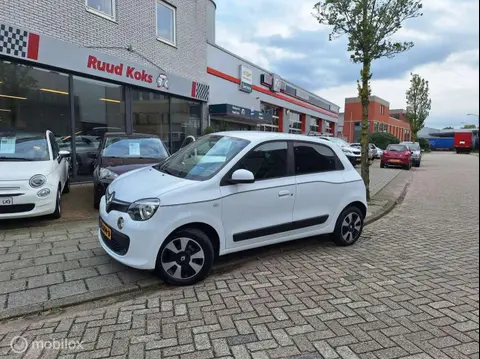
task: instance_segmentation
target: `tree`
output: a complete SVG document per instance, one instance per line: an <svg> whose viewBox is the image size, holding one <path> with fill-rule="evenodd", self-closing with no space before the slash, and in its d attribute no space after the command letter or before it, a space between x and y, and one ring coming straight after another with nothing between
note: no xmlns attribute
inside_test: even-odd
<svg viewBox="0 0 480 359"><path fill-rule="evenodd" d="M372 134L369 137L369 142L374 144L381 149L386 149L387 146L391 144L397 144L401 142L398 138L391 134L386 132L377 132Z"/></svg>
<svg viewBox="0 0 480 359"><path fill-rule="evenodd" d="M422 149L426 151L426 152L430 152L430 143L427 139L423 137L420 137L416 140L418 141L421 148Z"/></svg>
<svg viewBox="0 0 480 359"><path fill-rule="evenodd" d="M442 129L446 130L451 129L455 129L453 127L449 126L445 127Z"/></svg>
<svg viewBox="0 0 480 359"><path fill-rule="evenodd" d="M417 133L424 128L427 117L431 108L431 100L429 96L429 82L424 79L417 74L411 74L410 87L406 93L406 104L407 102L406 117L410 124L412 137L412 141L416 142L417 138Z"/></svg>
<svg viewBox="0 0 480 359"><path fill-rule="evenodd" d="M392 40L392 36L400 29L405 20L421 16L422 5L420 0L322 0L314 5L315 14L313 14L320 24L332 26L332 31L329 36L329 41L347 34L348 40L347 50L351 53L350 59L355 63L361 64L362 68L360 72L361 80L356 82L362 106L362 131L361 139L362 151L361 174L366 186L368 200L370 200L368 154L368 134L369 130L368 115L369 100L371 92L370 81L372 77L371 66L374 61L383 57L390 58L413 47L413 42L399 42Z"/></svg>
<svg viewBox="0 0 480 359"><path fill-rule="evenodd" d="M464 129L475 129L478 127L474 124L466 124L461 128Z"/></svg>

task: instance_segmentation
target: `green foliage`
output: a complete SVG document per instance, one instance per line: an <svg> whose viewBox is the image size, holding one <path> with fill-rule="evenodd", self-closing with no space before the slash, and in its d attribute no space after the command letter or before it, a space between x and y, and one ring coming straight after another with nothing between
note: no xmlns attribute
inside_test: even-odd
<svg viewBox="0 0 480 359"><path fill-rule="evenodd" d="M209 126L207 127L206 127L204 131L204 135L210 134L215 132L213 128L214 127Z"/></svg>
<svg viewBox="0 0 480 359"><path fill-rule="evenodd" d="M431 151L430 146L430 142L425 138L421 137L416 140L419 142L421 149L425 150L425 152L429 152Z"/></svg>
<svg viewBox="0 0 480 359"><path fill-rule="evenodd" d="M444 130L451 129L455 129L453 127L449 126L443 128Z"/></svg>
<svg viewBox="0 0 480 359"><path fill-rule="evenodd" d="M391 134L386 132L377 132L369 135L369 142L374 144L381 149L386 149L387 146L391 144L397 144L401 142L398 138Z"/></svg>
<svg viewBox="0 0 480 359"><path fill-rule="evenodd" d="M361 74L361 80L357 82L358 91L362 106L362 135L361 139L362 149L361 174L366 186L368 201L370 198L369 183L370 185L368 158L368 115L369 99L371 94L370 81L372 77L371 66L373 61L384 57L391 58L397 54L408 50L413 47L413 42L397 42L392 39L393 35L402 28L402 23L407 20L421 16L422 5L420 0L323 0L315 3L313 15L320 24L331 26L332 30L329 36L330 41L344 35L348 36L348 43L347 50L350 54L351 61L362 64Z"/></svg>
<svg viewBox="0 0 480 359"><path fill-rule="evenodd" d="M464 129L475 129L478 127L474 124L466 124L461 128Z"/></svg>
<svg viewBox="0 0 480 359"><path fill-rule="evenodd" d="M429 82L424 79L417 74L411 74L410 87L406 93L406 101L407 103L406 116L410 124L412 136L412 140L415 141L419 131L424 128L426 119L429 115L429 111L431 110L431 100L429 94Z"/></svg>

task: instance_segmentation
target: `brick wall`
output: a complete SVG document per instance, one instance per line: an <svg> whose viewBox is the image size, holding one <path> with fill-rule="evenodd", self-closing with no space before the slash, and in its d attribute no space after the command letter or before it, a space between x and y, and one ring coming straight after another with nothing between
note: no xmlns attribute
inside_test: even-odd
<svg viewBox="0 0 480 359"><path fill-rule="evenodd" d="M156 0L116 0L116 22L101 17L86 11L84 0L0 0L0 22L16 25L23 28L62 40L72 42L81 46L114 46L125 47L129 45L168 72L197 81L207 83L206 69L207 65L207 6L211 6L211 0L168 0L168 3L177 8L176 17L177 26L176 47L161 42L156 39ZM148 65L146 61L137 55L123 50L105 50L97 50L133 62Z"/></svg>

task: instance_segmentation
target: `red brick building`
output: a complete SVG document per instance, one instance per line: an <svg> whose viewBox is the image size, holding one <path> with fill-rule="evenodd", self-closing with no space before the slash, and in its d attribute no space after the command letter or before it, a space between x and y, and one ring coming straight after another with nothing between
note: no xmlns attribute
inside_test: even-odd
<svg viewBox="0 0 480 359"><path fill-rule="evenodd" d="M389 132L401 141L408 141L411 139L410 130L410 126L406 118L404 110L390 110L388 102L376 96L371 96L369 107L369 133L380 132ZM343 127L343 137L350 142L359 142L361 135L361 130L362 108L361 103L359 98L345 98L345 110L343 116L344 120Z"/></svg>

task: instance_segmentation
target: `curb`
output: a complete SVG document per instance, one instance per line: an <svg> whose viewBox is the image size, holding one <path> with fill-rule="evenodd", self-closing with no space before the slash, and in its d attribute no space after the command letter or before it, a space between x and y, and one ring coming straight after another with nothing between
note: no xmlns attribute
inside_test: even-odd
<svg viewBox="0 0 480 359"><path fill-rule="evenodd" d="M146 292L171 287L158 279L152 283L149 279L144 285L138 284L128 284L120 288L103 289L89 292L74 296L47 301L41 304L37 304L9 309L0 311L0 325L5 324L1 322L17 319L52 314L57 311L60 312L68 308L75 307L80 307L88 303L97 303L97 305L107 305L128 299L128 295L135 293L145 295ZM377 213L365 220L365 226L372 224L385 216L404 200L413 178L413 173L405 185L400 195L394 200L390 199ZM235 261L230 261L216 266L212 269L211 274L222 274L232 269L259 259L260 257L245 256ZM262 257L267 256L275 252L275 248L271 248L262 253ZM398 177L398 175L378 192L379 193ZM281 252L289 251L282 249Z"/></svg>
<svg viewBox="0 0 480 359"><path fill-rule="evenodd" d="M408 191L409 186L410 186L413 179L413 174L408 180L404 187L404 188L399 196L394 200L388 200L388 203L383 206L381 210L380 210L375 214L370 217L371 218L366 219L364 225L366 226L371 224L377 221L382 218L388 214L399 204L404 200ZM395 180L396 176L395 178L391 181ZM384 187L385 188L388 184Z"/></svg>

